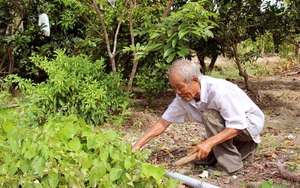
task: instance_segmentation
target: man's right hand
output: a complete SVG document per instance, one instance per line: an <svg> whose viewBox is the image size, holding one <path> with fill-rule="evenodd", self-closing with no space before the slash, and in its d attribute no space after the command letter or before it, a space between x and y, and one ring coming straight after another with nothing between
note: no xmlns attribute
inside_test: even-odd
<svg viewBox="0 0 300 188"><path fill-rule="evenodd" d="M136 150L140 150L142 146L143 146L149 141L155 137L161 134L170 124L171 123L167 121L162 118L159 118L150 128L136 143L132 146L132 149Z"/></svg>
<svg viewBox="0 0 300 188"><path fill-rule="evenodd" d="M139 151L140 149L140 147L136 145L138 144L136 143L133 145L132 145L131 149Z"/></svg>

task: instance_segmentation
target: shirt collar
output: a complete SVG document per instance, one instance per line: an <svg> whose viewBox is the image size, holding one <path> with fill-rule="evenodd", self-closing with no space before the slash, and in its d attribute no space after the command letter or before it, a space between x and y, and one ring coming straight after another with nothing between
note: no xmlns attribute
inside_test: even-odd
<svg viewBox="0 0 300 188"><path fill-rule="evenodd" d="M208 85L207 87L207 78L206 76L202 76L201 80L200 81L201 89L200 94L201 92L200 97L200 101L206 103L207 103L208 99L207 90Z"/></svg>

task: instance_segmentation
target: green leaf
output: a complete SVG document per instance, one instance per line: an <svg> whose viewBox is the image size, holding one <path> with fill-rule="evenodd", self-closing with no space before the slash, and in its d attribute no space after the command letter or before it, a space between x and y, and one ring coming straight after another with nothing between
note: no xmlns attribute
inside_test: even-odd
<svg viewBox="0 0 300 188"><path fill-rule="evenodd" d="M8 140L9 144L9 145L12 151L18 151L19 149L19 143L17 139L19 138L11 138Z"/></svg>
<svg viewBox="0 0 300 188"><path fill-rule="evenodd" d="M163 176L164 176L165 172L164 168L160 166L156 167L150 164L144 163L142 166L142 173L148 178L152 176L156 181L158 184Z"/></svg>
<svg viewBox="0 0 300 188"><path fill-rule="evenodd" d="M172 46L174 49L177 43L178 39L178 38L176 38L172 40Z"/></svg>
<svg viewBox="0 0 300 188"><path fill-rule="evenodd" d="M117 180L121 177L122 173L123 170L119 168L112 168L110 171L109 175L109 179L112 181L113 181Z"/></svg>
<svg viewBox="0 0 300 188"><path fill-rule="evenodd" d="M94 137L94 133L92 129L89 127L85 127L84 129L83 127L82 134L81 133L82 137L85 137L90 138Z"/></svg>
<svg viewBox="0 0 300 188"><path fill-rule="evenodd" d="M109 131L105 133L105 138L109 140L117 138L117 136L118 136L116 132L111 129Z"/></svg>
<svg viewBox="0 0 300 188"><path fill-rule="evenodd" d="M179 40L183 38L189 31L181 30L180 30L178 34Z"/></svg>
<svg viewBox="0 0 300 188"><path fill-rule="evenodd" d="M90 149L95 149L97 145L97 141L93 138L88 137L87 140L87 147L90 151Z"/></svg>
<svg viewBox="0 0 300 188"><path fill-rule="evenodd" d="M13 126L12 122L8 121L5 121L4 125L3 123L3 128L6 133L9 133L12 128L13 128Z"/></svg>
<svg viewBox="0 0 300 188"><path fill-rule="evenodd" d="M212 32L210 30L206 29L204 30L204 34L208 37L212 38L214 36Z"/></svg>
<svg viewBox="0 0 300 188"><path fill-rule="evenodd" d="M150 35L150 39L153 39L158 37L159 36L161 35L158 33L154 33Z"/></svg>
<svg viewBox="0 0 300 188"><path fill-rule="evenodd" d="M118 151L113 151L115 152L111 152L110 155L110 157L114 160L111 162L115 163L114 162L120 161L122 156L120 152Z"/></svg>
<svg viewBox="0 0 300 188"><path fill-rule="evenodd" d="M11 165L8 170L8 175L10 176L14 176L14 175L17 171L18 168L14 165Z"/></svg>
<svg viewBox="0 0 300 188"><path fill-rule="evenodd" d="M93 162L93 161L89 156L87 153L82 153L81 159L81 163L83 168L88 169L92 166Z"/></svg>
<svg viewBox="0 0 300 188"><path fill-rule="evenodd" d="M132 163L133 164L131 160L131 157L126 157L124 162L124 166L127 171L130 167L132 167Z"/></svg>
<svg viewBox="0 0 300 188"><path fill-rule="evenodd" d="M28 171L30 166L30 165L28 161L23 160L21 164L20 168L25 175Z"/></svg>
<svg viewBox="0 0 300 188"><path fill-rule="evenodd" d="M144 164L143 164L141 169L143 174L143 176L144 174L146 178L149 178L151 175L151 169L153 165L151 165L146 163Z"/></svg>
<svg viewBox="0 0 300 188"><path fill-rule="evenodd" d="M98 160L99 159L94 159L92 167L90 171L90 175L89 180L90 181L94 182L99 180L103 178L107 173L107 167L104 163L108 161L103 162Z"/></svg>
<svg viewBox="0 0 300 188"><path fill-rule="evenodd" d="M166 61L168 62L168 63L173 61L175 57L176 53L175 51L174 53L173 53L168 57Z"/></svg>
<svg viewBox="0 0 300 188"><path fill-rule="evenodd" d="M170 37L172 37L170 36L174 33L173 32L172 30L168 30L167 32L167 36Z"/></svg>
<svg viewBox="0 0 300 188"><path fill-rule="evenodd" d="M137 43L136 46L136 50L139 51L141 47L140 43Z"/></svg>
<svg viewBox="0 0 300 188"><path fill-rule="evenodd" d="M38 175L40 175L44 174L44 172L46 168L45 164L46 162L44 158L45 157L36 157L33 162L33 167L35 171Z"/></svg>
<svg viewBox="0 0 300 188"><path fill-rule="evenodd" d="M106 161L108 160L109 152L108 154L107 150L102 150L100 153L99 158L100 156L101 160Z"/></svg>
<svg viewBox="0 0 300 188"><path fill-rule="evenodd" d="M188 27L190 25L186 23L182 23L182 24L180 24L180 26L178 27L178 30L183 30L183 28ZM184 29L185 30L185 29Z"/></svg>
<svg viewBox="0 0 300 188"><path fill-rule="evenodd" d="M63 108L65 106L65 102L60 98L59 99L59 103Z"/></svg>
<svg viewBox="0 0 300 188"><path fill-rule="evenodd" d="M58 186L59 182L59 175L56 173L52 173L54 172L48 174L48 180L50 187L54 188Z"/></svg>
<svg viewBox="0 0 300 188"><path fill-rule="evenodd" d="M66 136L69 140L69 138L73 138L78 132L80 128L78 124L73 122L66 122L64 127L65 128L61 129L60 134Z"/></svg>
<svg viewBox="0 0 300 188"><path fill-rule="evenodd" d="M160 46L161 48L162 44L154 44L150 47L152 48L150 49L154 51L159 49Z"/></svg>
<svg viewBox="0 0 300 188"><path fill-rule="evenodd" d="M195 30L191 32L193 33L200 37L201 35L202 34L198 31Z"/></svg>
<svg viewBox="0 0 300 188"><path fill-rule="evenodd" d="M165 51L163 57L164 58L168 57L174 50L174 48L170 48L166 50Z"/></svg>
<svg viewBox="0 0 300 188"><path fill-rule="evenodd" d="M32 144L28 142L24 142L23 147L27 149L24 154L24 158L29 159L30 159L34 158L37 154L37 149L36 144Z"/></svg>
<svg viewBox="0 0 300 188"><path fill-rule="evenodd" d="M183 51L179 51L177 54L181 57L185 57L186 53Z"/></svg>
<svg viewBox="0 0 300 188"><path fill-rule="evenodd" d="M183 45L181 45L177 48L179 49L181 54L183 54L183 56L182 57L188 54L189 54L189 48ZM179 53L178 52L178 54L179 54Z"/></svg>
<svg viewBox="0 0 300 188"><path fill-rule="evenodd" d="M8 164L6 163L0 166L0 174L2 175L7 173L8 169Z"/></svg>
<svg viewBox="0 0 300 188"><path fill-rule="evenodd" d="M68 146L69 146L71 150L75 151L79 151L81 148L81 144L79 138L75 137L75 138L69 141Z"/></svg>
<svg viewBox="0 0 300 188"><path fill-rule="evenodd" d="M171 43L167 43L167 44L163 46L163 50L166 51L170 48L171 48Z"/></svg>

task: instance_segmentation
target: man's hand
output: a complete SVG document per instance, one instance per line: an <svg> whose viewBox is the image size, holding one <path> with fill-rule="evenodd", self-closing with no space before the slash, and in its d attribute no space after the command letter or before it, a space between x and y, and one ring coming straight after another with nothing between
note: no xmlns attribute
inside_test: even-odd
<svg viewBox="0 0 300 188"><path fill-rule="evenodd" d="M164 131L170 124L171 123L167 121L162 118L159 118L150 128L133 146L132 145L132 149L136 150L140 150L146 143L155 137L159 135L164 132Z"/></svg>
<svg viewBox="0 0 300 188"><path fill-rule="evenodd" d="M198 144L195 147L189 154L188 152L188 156L190 156L197 152L196 159L199 160L204 158L208 156L212 149L213 145L210 141L210 139L207 139L203 141Z"/></svg>
<svg viewBox="0 0 300 188"><path fill-rule="evenodd" d="M140 148L136 143L131 147L133 150L138 150L136 151L140 150Z"/></svg>
<svg viewBox="0 0 300 188"><path fill-rule="evenodd" d="M213 147L221 143L233 138L243 131L231 128L225 128L224 130L217 134L199 143L188 155L189 156L197 152L197 154L196 159L199 160L204 158L208 156L208 155L211 151Z"/></svg>

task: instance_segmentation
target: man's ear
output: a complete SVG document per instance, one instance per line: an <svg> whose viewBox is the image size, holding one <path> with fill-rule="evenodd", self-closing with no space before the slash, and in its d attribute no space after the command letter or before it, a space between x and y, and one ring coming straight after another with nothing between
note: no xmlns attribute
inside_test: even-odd
<svg viewBox="0 0 300 188"><path fill-rule="evenodd" d="M194 81L198 82L199 81L198 77L194 77L193 80Z"/></svg>

